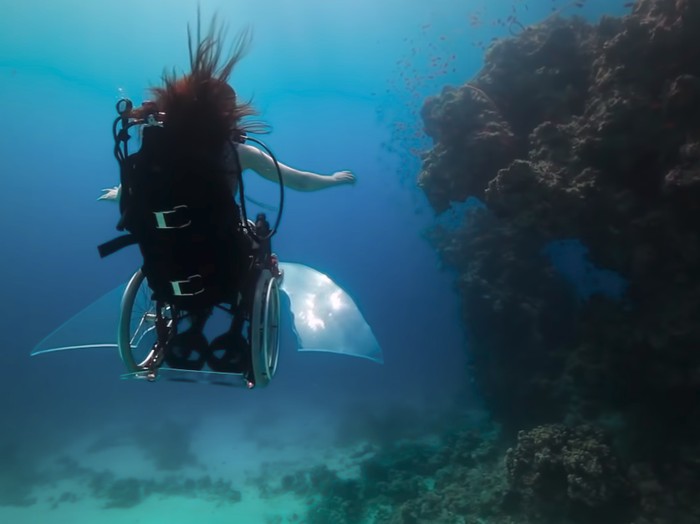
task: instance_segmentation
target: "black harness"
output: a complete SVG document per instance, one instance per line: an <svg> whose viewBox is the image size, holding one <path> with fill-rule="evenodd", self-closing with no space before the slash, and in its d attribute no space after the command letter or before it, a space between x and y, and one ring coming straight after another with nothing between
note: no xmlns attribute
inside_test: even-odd
<svg viewBox="0 0 700 524"><path fill-rule="evenodd" d="M270 229L263 215L258 217L259 227L250 228L246 213L243 183L235 143L231 143L236 167L241 204L240 208L231 194L230 185L223 173L222 159L206 155L173 151L166 129L157 119L157 113L140 120L130 119L131 101L123 100L116 105L119 116L114 122L115 156L120 166L121 197L118 230L128 232L99 246L100 257L105 257L129 245L138 244L143 258L142 269L153 292L153 300L169 303L181 309L189 310L206 308L221 303L234 303L243 281L257 265L269 263L270 239L276 233L281 217L283 201L283 186L279 166L275 160L280 178L280 210L274 227ZM144 125L141 150L130 155L128 151L129 129L135 125Z"/></svg>

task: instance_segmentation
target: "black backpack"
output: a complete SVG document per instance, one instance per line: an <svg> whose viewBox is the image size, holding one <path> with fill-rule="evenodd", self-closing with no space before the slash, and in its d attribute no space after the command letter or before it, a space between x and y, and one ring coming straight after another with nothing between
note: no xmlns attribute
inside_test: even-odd
<svg viewBox="0 0 700 524"><path fill-rule="evenodd" d="M251 241L242 228L239 208L234 199L229 183L224 175L221 155L180 151L169 141L167 131L162 127L155 125L143 128L142 146L139 151L126 157L120 162L122 183L120 204L121 218L118 228L129 233L99 247L101 256L106 256L129 244L137 243L143 256L143 270L153 294L153 300L168 302L181 309L200 309L223 303L235 303L238 291L251 262ZM232 148L235 155L235 145L227 145Z"/></svg>

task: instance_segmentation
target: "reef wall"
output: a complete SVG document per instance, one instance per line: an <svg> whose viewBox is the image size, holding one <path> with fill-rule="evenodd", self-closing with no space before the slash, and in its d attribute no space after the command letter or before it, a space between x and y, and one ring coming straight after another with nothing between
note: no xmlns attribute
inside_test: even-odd
<svg viewBox="0 0 700 524"><path fill-rule="evenodd" d="M605 505L614 499L643 515L634 522L699 522L700 506L685 495L700 488L700 166L700 3L696 0L638 0L630 15L620 18L606 17L594 26L581 19L553 17L512 37L495 43L486 53L484 68L467 85L447 89L426 101L421 114L434 147L425 154L418 182L436 212L443 212L452 204L474 196L486 204L469 210L458 228L434 227L429 236L445 262L455 269L468 338L471 371L490 410L513 440L518 432L553 423L563 434L583 424L603 429L610 438L610 455L616 455L616 486ZM583 299L545 254L550 242L576 238L587 247L591 264L614 271L626 281L626 293L619 300L599 293ZM509 457L509 473L515 492L522 485L517 461ZM541 499L533 493L519 500L533 511Z"/></svg>

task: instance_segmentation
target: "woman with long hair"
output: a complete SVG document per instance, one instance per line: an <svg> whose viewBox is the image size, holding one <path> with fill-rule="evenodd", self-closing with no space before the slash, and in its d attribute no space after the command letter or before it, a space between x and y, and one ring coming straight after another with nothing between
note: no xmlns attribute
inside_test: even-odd
<svg viewBox="0 0 700 524"><path fill-rule="evenodd" d="M265 126L259 122L245 120L257 114L249 102L240 102L235 91L228 82L235 67L247 52L251 39L249 30L239 33L228 59L222 60L222 47L225 36L225 28L213 17L208 33L201 36L199 15L195 40L188 26L190 72L181 76L173 72L164 74L163 85L150 88L155 99L131 110L130 117L138 119L149 114L162 115L162 123L167 130L172 150L180 155L186 152L218 156L233 193L237 191L238 171L251 170L269 180L277 182L279 167L285 187L299 191L315 191L339 185L355 184L355 175L349 171L343 170L327 175L295 169L280 162L276 164L272 157L256 147L243 143L242 138L249 132L259 132L265 130ZM98 200L119 200L120 186L104 190ZM229 147L232 142L235 146L235 152Z"/></svg>
<svg viewBox="0 0 700 524"><path fill-rule="evenodd" d="M100 246L102 257L131 243L137 243L143 256L142 270L157 302L175 304L176 308L189 311L191 327L168 339L165 360L175 368L200 369L206 362L213 371L247 372L249 366L242 307L252 308L250 286L257 274L256 259L276 277L281 276L276 257L272 254L269 240L274 231L261 214L253 229L239 212L235 197L240 188L241 206L245 212L243 188L238 185L244 170L251 170L263 177L298 191L313 191L356 182L350 171L340 171L327 175L295 169L279 162L261 150L245 143L246 134L266 129L258 122L245 120L256 113L249 103L240 101L228 81L233 70L245 53L250 42L249 31L240 33L229 57L222 61L225 32L214 17L207 35L201 36L199 15L196 38L188 31L190 71L186 74L165 73L161 86L150 88L154 99L135 109L127 102L116 122L144 125L142 148L132 155L126 155L126 136L115 131L115 141L124 143L123 155L117 155L121 168L121 185L104 191L99 200L121 201L119 229L130 233ZM209 343L202 331L214 305L227 302L235 310L230 330Z"/></svg>

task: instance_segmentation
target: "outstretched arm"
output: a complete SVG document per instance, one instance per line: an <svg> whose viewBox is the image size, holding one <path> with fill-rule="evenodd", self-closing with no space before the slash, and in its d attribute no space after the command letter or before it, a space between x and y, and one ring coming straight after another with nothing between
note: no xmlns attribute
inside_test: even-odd
<svg viewBox="0 0 700 524"><path fill-rule="evenodd" d="M354 184L356 180L354 174L349 171L339 171L329 175L324 175L295 169L278 162L285 186L298 191L315 191L342 184ZM251 169L263 177L274 182L278 182L278 173L273 159L266 153L255 147L245 144L239 144L237 148L242 170Z"/></svg>
<svg viewBox="0 0 700 524"><path fill-rule="evenodd" d="M119 202L121 194L121 185L111 188L107 188L102 190L103 194L99 196L97 200L111 201L115 202Z"/></svg>
<svg viewBox="0 0 700 524"><path fill-rule="evenodd" d="M298 191L315 191L343 184L354 184L356 179L353 173L347 170L339 171L329 175L324 175L295 169L278 162L285 186ZM255 147L244 144L238 144L237 148L242 170L251 169L263 177L274 182L278 182L278 174L274 161L269 155ZM104 189L98 200L118 202L120 198L121 186Z"/></svg>

